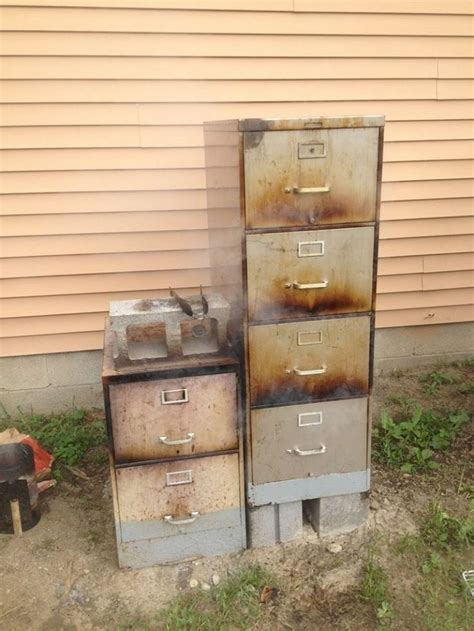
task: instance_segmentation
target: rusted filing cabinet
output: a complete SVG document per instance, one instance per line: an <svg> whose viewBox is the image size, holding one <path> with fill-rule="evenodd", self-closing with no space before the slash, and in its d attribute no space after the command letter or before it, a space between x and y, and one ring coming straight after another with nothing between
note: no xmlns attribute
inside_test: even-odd
<svg viewBox="0 0 474 631"><path fill-rule="evenodd" d="M209 355L151 362L117 368L113 360L113 336L107 325L105 338L103 380L111 459L112 490L119 566L137 568L199 556L237 551L246 547L242 446L242 435L239 429L241 417L238 401L239 364L236 358L228 355Z"/></svg>
<svg viewBox="0 0 474 631"><path fill-rule="evenodd" d="M303 500L313 517L320 509L319 498L360 493L369 489L370 392L372 377L375 290L383 130L383 116L284 120L241 120L205 124L206 161L213 288L233 301L234 343L241 348L242 361L246 368L247 499L249 507L280 506L280 519L291 508L301 515ZM296 533L300 516L293 514ZM280 531L288 530L282 521Z"/></svg>

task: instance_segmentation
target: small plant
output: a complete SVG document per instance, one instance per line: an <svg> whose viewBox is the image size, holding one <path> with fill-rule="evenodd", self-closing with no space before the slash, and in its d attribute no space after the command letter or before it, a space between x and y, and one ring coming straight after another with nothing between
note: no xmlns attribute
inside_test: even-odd
<svg viewBox="0 0 474 631"><path fill-rule="evenodd" d="M424 574L428 574L435 570L440 569L442 562L441 556L436 552L432 551L429 558L424 561L421 566L421 569Z"/></svg>
<svg viewBox="0 0 474 631"><path fill-rule="evenodd" d="M471 518L459 519L451 516L441 508L439 502L432 502L430 508L430 513L427 520L422 527L420 534L425 544L435 549L446 550L450 548L458 548L467 546L474 542L474 522Z"/></svg>
<svg viewBox="0 0 474 631"><path fill-rule="evenodd" d="M238 570L231 574L220 584L207 592L201 591L186 593L177 597L158 615L157 624L151 628L162 629L169 631L192 631L196 630L209 631L247 629L252 628L260 614L262 606L260 595L263 588L273 583L269 573L260 566L252 566Z"/></svg>
<svg viewBox="0 0 474 631"><path fill-rule="evenodd" d="M361 598L366 601L371 603L373 607L378 621L383 625L390 623L393 618L393 612L390 603L388 585L388 577L386 572L377 560L374 548L370 547L368 551L366 560L363 569L363 575L361 591Z"/></svg>
<svg viewBox="0 0 474 631"><path fill-rule="evenodd" d="M398 468L403 472L410 473L438 468L438 464L433 457L436 452L443 452L448 450L462 425L468 421L468 415L466 411L454 412L445 415L429 410L424 410L420 407L415 407L410 416L397 422L384 410L381 416L380 423L373 429L374 443L374 454L379 461L390 466Z"/></svg>
<svg viewBox="0 0 474 631"><path fill-rule="evenodd" d="M424 388L427 393L431 395L435 394L439 390L440 386L445 385L451 385L457 382L457 377L453 375L448 373L443 373L438 371L434 371L430 373L421 377L420 378L420 382L425 384Z"/></svg>
<svg viewBox="0 0 474 631"><path fill-rule="evenodd" d="M39 414L26 415L22 414L14 419L7 415L0 419L0 431L9 427L16 427L20 432L30 435L38 441L44 449L52 453L58 461L68 465L74 465L78 463L89 448L105 444L106 436L105 425L103 419L79 409L73 409L67 412L48 416Z"/></svg>

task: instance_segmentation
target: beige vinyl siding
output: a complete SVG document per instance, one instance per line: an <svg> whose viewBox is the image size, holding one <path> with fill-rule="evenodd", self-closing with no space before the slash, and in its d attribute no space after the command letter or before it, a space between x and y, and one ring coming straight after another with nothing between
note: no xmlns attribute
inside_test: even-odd
<svg viewBox="0 0 474 631"><path fill-rule="evenodd" d="M377 318L377 326L386 327L469 321L473 319L473 216L472 4L463 0L200 0L154 0L147 2L120 0L37 1L2 2L2 91L0 97L1 184L2 190L2 355L7 356L101 348L103 320L110 300L166 295L170 284L184 292L209 283L207 226L202 121L227 118L386 114ZM236 191L227 190L222 206L235 204Z"/></svg>

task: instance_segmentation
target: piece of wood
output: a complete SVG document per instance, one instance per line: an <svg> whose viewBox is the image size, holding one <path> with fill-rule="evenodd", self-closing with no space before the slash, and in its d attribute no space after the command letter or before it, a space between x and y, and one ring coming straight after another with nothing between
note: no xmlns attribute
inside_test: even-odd
<svg viewBox="0 0 474 631"><path fill-rule="evenodd" d="M20 510L19 501L18 499L10 499L10 505L12 520L13 530L15 535L18 536L22 535L23 531L22 526Z"/></svg>

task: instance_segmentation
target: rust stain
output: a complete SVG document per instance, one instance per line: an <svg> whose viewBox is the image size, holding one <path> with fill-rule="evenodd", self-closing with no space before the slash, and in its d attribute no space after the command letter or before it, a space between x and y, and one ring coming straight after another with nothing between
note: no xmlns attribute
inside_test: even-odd
<svg viewBox="0 0 474 631"><path fill-rule="evenodd" d="M128 341L137 343L142 342L148 342L165 339L166 329L164 323L149 323L151 324L137 325L129 325L127 328L127 337Z"/></svg>

